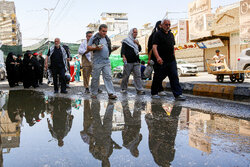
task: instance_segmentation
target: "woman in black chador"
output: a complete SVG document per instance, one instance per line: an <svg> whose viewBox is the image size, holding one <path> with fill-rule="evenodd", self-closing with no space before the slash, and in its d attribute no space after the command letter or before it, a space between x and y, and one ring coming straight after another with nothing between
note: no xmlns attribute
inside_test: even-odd
<svg viewBox="0 0 250 167"><path fill-rule="evenodd" d="M8 79L9 85L10 87L14 87L15 85L16 79L17 81L16 66L15 68L16 64L14 58L13 59L14 54L11 52L10 52L7 57L6 62L6 67Z"/></svg>
<svg viewBox="0 0 250 167"><path fill-rule="evenodd" d="M18 54L17 57L17 61L16 59L17 64L17 68L18 82L23 82L23 78L22 74L23 68L23 64L22 55Z"/></svg>
<svg viewBox="0 0 250 167"><path fill-rule="evenodd" d="M26 51L25 55L24 53L23 66L23 84L24 88L30 88L28 87L33 86L35 88L37 87L36 80L36 72L35 70L39 68L39 64L33 59L36 59L32 57L32 53L30 51Z"/></svg>

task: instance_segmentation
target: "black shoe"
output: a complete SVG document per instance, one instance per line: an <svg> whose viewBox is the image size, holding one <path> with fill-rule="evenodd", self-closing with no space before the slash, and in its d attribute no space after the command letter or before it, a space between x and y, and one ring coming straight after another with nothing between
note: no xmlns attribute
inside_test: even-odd
<svg viewBox="0 0 250 167"><path fill-rule="evenodd" d="M43 83L40 83L40 85L43 85Z"/></svg>
<svg viewBox="0 0 250 167"><path fill-rule="evenodd" d="M85 91L86 94L89 94L90 93L89 88L86 88Z"/></svg>
<svg viewBox="0 0 250 167"><path fill-rule="evenodd" d="M54 93L58 93L58 90L55 90Z"/></svg>
<svg viewBox="0 0 250 167"><path fill-rule="evenodd" d="M180 96L176 96L175 99L175 100L180 101L185 101L186 99L186 97L182 95L178 95Z"/></svg>
<svg viewBox="0 0 250 167"><path fill-rule="evenodd" d="M98 93L102 93L102 90L100 89L98 89Z"/></svg>
<svg viewBox="0 0 250 167"><path fill-rule="evenodd" d="M66 94L68 93L66 90L65 91L61 91L61 93Z"/></svg>

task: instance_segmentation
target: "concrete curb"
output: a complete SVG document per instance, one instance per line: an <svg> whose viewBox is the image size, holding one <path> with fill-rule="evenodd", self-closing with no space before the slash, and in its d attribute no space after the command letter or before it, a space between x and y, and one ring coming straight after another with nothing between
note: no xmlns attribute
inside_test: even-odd
<svg viewBox="0 0 250 167"><path fill-rule="evenodd" d="M245 98L250 99L250 87L238 86L223 84L217 84L215 83L213 84L201 82L180 82L183 92L188 93L195 95L202 96L214 97L218 98L234 100L236 98ZM152 82L151 80L147 81L143 80L143 87L147 89L151 89ZM170 83L165 81L163 81L163 88L169 90L171 90ZM122 79L113 78L113 83L116 84L120 85L122 80ZM130 86L134 86L133 84L133 80L130 79L128 85Z"/></svg>

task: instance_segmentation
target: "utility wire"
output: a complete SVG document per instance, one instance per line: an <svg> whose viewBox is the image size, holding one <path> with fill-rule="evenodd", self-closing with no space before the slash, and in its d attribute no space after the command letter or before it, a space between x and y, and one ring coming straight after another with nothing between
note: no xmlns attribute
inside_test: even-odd
<svg viewBox="0 0 250 167"><path fill-rule="evenodd" d="M54 8L52 9L54 9L49 17L51 18L53 15L60 1L61 0L58 0Z"/></svg>

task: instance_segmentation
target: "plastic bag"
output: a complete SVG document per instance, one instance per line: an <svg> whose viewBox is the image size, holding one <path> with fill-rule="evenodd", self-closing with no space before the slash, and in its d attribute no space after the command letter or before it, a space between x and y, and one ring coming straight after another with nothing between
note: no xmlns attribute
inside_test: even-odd
<svg viewBox="0 0 250 167"><path fill-rule="evenodd" d="M151 75L153 70L154 61L150 60L149 66L148 64L144 72L144 76L147 78L150 78Z"/></svg>

